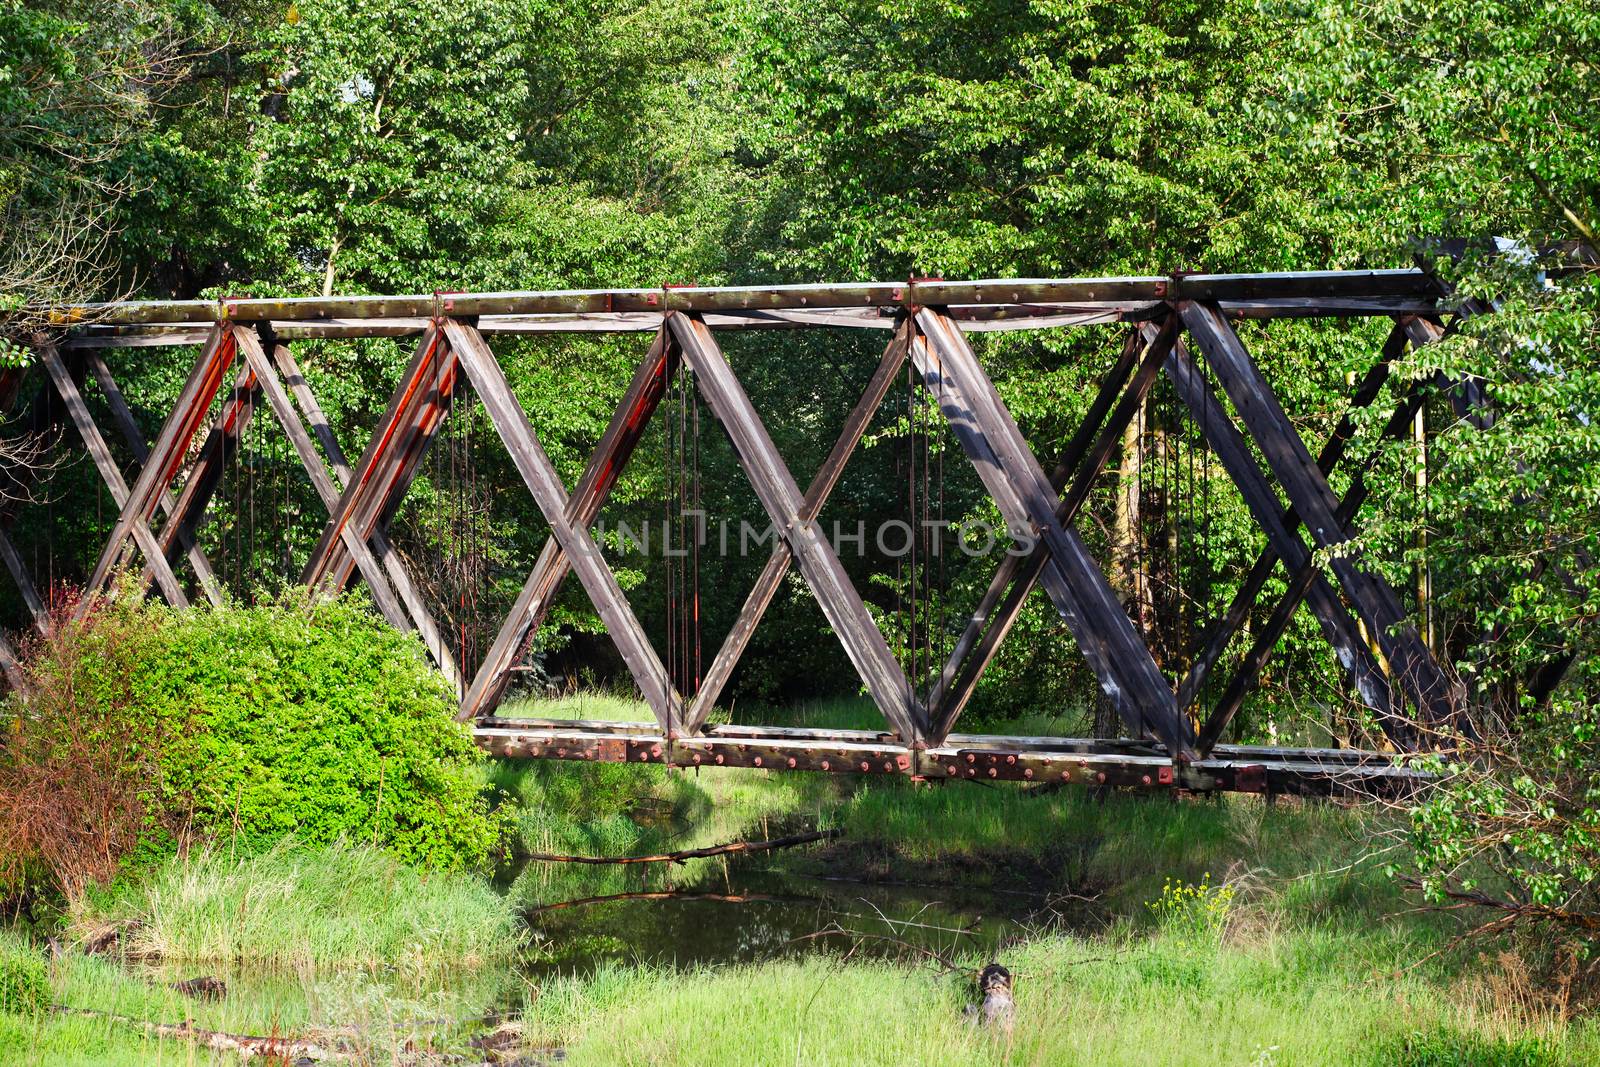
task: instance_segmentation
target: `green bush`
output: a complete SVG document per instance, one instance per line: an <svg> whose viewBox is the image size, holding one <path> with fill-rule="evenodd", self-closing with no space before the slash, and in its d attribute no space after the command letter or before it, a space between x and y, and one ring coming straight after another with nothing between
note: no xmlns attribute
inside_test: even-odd
<svg viewBox="0 0 1600 1067"><path fill-rule="evenodd" d="M49 1004L50 990L48 970L44 961L26 942L7 933L0 933L0 1013L33 1014Z"/></svg>
<svg viewBox="0 0 1600 1067"><path fill-rule="evenodd" d="M36 794L39 779L87 794L77 808L90 812L105 786L84 789L85 767L120 788L132 772L137 775L137 800L118 806L123 818L137 811L137 841L120 834L104 853L156 860L186 842L218 841L236 853L256 853L291 835L305 846L347 841L375 844L408 861L446 869L481 865L498 849L509 814L490 814L474 769L480 758L466 729L453 721L454 699L414 637L392 630L354 597L314 604L297 594L256 606L176 611L123 597L99 603L80 620L61 619L54 634L25 653L30 695L11 704L12 743L0 758L0 780ZM33 834L33 849L42 856L58 844L48 827ZM88 756L114 741L119 757L100 768ZM85 880L56 875L55 883L75 897ZM108 871L94 870L86 881L105 881ZM55 871L64 865L46 856L42 865Z"/></svg>
<svg viewBox="0 0 1600 1067"><path fill-rule="evenodd" d="M262 606L236 610L196 610L173 614L161 652L142 668L141 695L152 705L199 726L187 742L171 746L163 759L165 807L184 807L201 833L257 851L289 835L314 846L348 838L383 845L404 859L444 867L482 864L500 837L470 769L479 757L466 729L453 721L454 701L447 685L426 660L417 639L391 629L353 597L314 605L290 598Z"/></svg>

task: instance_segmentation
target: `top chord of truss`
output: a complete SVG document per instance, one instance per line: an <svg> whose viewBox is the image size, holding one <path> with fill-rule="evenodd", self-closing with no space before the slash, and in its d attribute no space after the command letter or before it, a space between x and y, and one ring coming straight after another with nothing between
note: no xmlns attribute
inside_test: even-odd
<svg viewBox="0 0 1600 1067"><path fill-rule="evenodd" d="M1169 300L1213 301L1226 316L1243 318L1384 316L1435 313L1446 290L1432 273L1417 269L1246 274L1176 274L1168 276L952 281L929 279L882 283L757 286L666 286L660 288L284 298L226 298L216 301L135 301L71 306L30 314L66 330L68 347L125 347L203 342L208 327L218 322L267 324L282 337L395 336L418 333L436 316L475 320L485 333L646 331L657 329L666 311L699 312L710 329L828 326L889 329L908 308L941 307L971 331L1026 329L1141 321L1157 316Z"/></svg>

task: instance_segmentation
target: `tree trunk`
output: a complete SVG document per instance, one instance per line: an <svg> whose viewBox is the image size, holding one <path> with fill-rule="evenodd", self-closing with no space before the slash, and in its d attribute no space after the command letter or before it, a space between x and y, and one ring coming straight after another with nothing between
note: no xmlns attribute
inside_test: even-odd
<svg viewBox="0 0 1600 1067"><path fill-rule="evenodd" d="M1144 452L1145 405L1141 404L1137 413L1124 430L1110 547L1110 582L1140 634L1148 634L1148 582L1143 551L1139 542L1141 499L1141 482ZM1094 734L1098 737L1116 737L1122 731L1122 723L1101 692L1096 701Z"/></svg>

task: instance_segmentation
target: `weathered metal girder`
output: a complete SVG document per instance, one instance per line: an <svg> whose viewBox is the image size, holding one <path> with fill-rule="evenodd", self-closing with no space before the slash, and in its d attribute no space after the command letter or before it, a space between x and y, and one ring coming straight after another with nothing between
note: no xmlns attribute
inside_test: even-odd
<svg viewBox="0 0 1600 1067"><path fill-rule="evenodd" d="M1349 749L1277 749L1254 746L1220 746L1207 758L1175 763L1162 747L1149 743L1081 738L1025 737L951 734L940 746L919 749L899 743L892 735L867 731L823 730L757 726L717 726L696 737L668 738L646 724L552 720L488 719L480 723L474 733L479 747L498 757L665 765L679 768L720 767L908 777L931 780L962 780L1205 792L1244 792L1317 796L1393 796L1432 781L1434 775L1403 766L1390 755Z"/></svg>
<svg viewBox="0 0 1600 1067"><path fill-rule="evenodd" d="M1180 300L1239 303L1240 308L1313 314L1394 314L1398 300L1435 307L1444 290L1433 274L1417 269L1292 272L1253 274L1183 274L1160 276L953 281L926 279L897 282L755 286L668 286L660 288L285 298L228 298L218 301L131 301L50 309L46 317L64 327L82 324L116 325L357 319L427 319L437 316L465 318L499 315L605 315L683 312L821 311L864 308L909 310L919 307L1000 307L1015 315L1064 313L1075 307L1099 311L1132 309Z"/></svg>
<svg viewBox="0 0 1600 1067"><path fill-rule="evenodd" d="M1162 301L1108 301L1071 304L946 305L943 310L969 333L1005 332L1145 321L1161 312ZM1223 313L1233 319L1342 317L1349 318L1436 314L1439 304L1432 298L1386 297L1314 300L1302 298L1216 301ZM859 309L713 311L699 312L709 329L716 331L787 330L820 327L891 330L904 308L892 305ZM519 335L652 332L661 326L662 312L580 312L565 314L486 314L477 317L478 329L488 335ZM233 319L251 324L266 324L283 340L416 336L424 333L432 319L420 316L362 317ZM60 344L74 348L141 348L203 343L209 327L185 322L159 322L124 324L91 322L68 327ZM234 318L218 310L217 319Z"/></svg>
<svg viewBox="0 0 1600 1067"><path fill-rule="evenodd" d="M102 589L137 548L145 579L176 605L188 596L172 567L187 554L200 588L216 602L216 583L195 539L226 462L261 399L282 427L330 518L303 572L307 586L335 593L363 580L386 619L418 631L486 748L504 755L1048 782L1319 793L1407 787L1422 779L1373 752L1245 749L1217 743L1299 604L1310 607L1359 695L1398 750L1428 746L1441 730L1470 735L1459 695L1385 583L1346 550L1334 553L1330 580L1315 552L1343 547L1366 491L1358 473L1342 501L1328 487L1355 425L1347 413L1314 460L1233 326L1237 318L1388 315L1396 325L1350 407L1374 404L1404 347L1434 340L1441 287L1420 270L760 287L732 287L135 303L63 309L58 333L38 348L48 378L33 418L74 423L120 511L89 586ZM1010 527L1034 537L1030 555L1007 555L937 677L909 679L815 521L905 363L909 362ZM679 693L589 532L675 376L687 368L779 537L698 693ZM1269 542L1185 677L1169 682L1073 525L1125 431L1163 372ZM389 542L387 530L454 402L470 386L552 532L483 663L459 665ZM821 468L803 494L714 338L716 329L871 327L891 331L888 346ZM711 711L791 565L800 572L888 725L885 733L707 725ZM1036 583L1042 586L1133 741L966 736L950 732ZM655 336L576 487L568 493L493 355L486 334L650 330ZM651 724L528 723L487 718L570 570L576 572L657 721ZM1082 423L1047 475L966 339L967 332L1128 322L1131 326ZM292 337L417 336L416 350L360 460L349 465L287 345ZM198 360L152 448L147 447L96 348L204 342ZM1192 723L1187 714L1280 563L1290 586L1210 712ZM131 487L113 461L77 387L92 371L141 468ZM1 524L0 551L42 628L46 613ZM1228 401L1225 407L1183 339L1194 341ZM1389 421L1404 424L1419 401L1406 394ZM0 667L15 679L14 653L0 645Z"/></svg>

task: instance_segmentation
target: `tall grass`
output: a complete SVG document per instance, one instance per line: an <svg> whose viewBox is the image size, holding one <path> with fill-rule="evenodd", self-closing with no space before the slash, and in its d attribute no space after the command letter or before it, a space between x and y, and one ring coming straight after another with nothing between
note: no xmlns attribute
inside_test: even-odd
<svg viewBox="0 0 1600 1067"><path fill-rule="evenodd" d="M593 720L621 722L650 722L655 717L646 703L633 697L598 691L586 690L554 698L526 698L507 702L496 711L497 716L505 718L537 718Z"/></svg>
<svg viewBox="0 0 1600 1067"><path fill-rule="evenodd" d="M971 1026L962 1012L971 997L970 980L921 965L818 957L688 974L648 969L603 969L591 978L550 983L528 1007L527 1030L566 1042L569 1063L706 1067L809 1064L890 1065L1087 1064L1138 1067L1205 1064L1322 1065L1525 1067L1593 1062L1600 1044L1593 1026L1506 1017L1486 1005L1442 995L1432 974L1396 968L1412 946L1383 932L1353 940L1313 929L1281 931L1247 947L1208 952L1155 939L1084 940L1050 935L1016 947L1005 956L1016 977L1017 1025L1012 1039Z"/></svg>
<svg viewBox="0 0 1600 1067"><path fill-rule="evenodd" d="M408 974L388 968L296 972L207 965L206 972L224 978L227 992L219 999L194 999L171 988L172 981L195 977L196 965L176 963L129 967L107 957L68 953L49 962L52 1012L25 1017L0 1011L0 1064L83 1064L98 1067L141 1067L148 1064L241 1064L237 1053L215 1053L184 1040L151 1034L142 1023L183 1024L235 1034L295 1036L341 1049L363 1064L416 1064L470 1061L469 1040L481 1032L484 1012L507 1000L508 985L516 980L507 967ZM41 969L46 959L37 946L28 947Z"/></svg>
<svg viewBox="0 0 1600 1067"><path fill-rule="evenodd" d="M1088 886L1107 895L1106 903L1122 913L1137 913L1169 877L1196 882L1205 875L1269 888L1299 909L1314 912L1327 906L1370 913L1397 897L1393 885L1381 874L1378 851L1397 825L1392 814L1320 803L1283 803L1271 808L1255 797L1233 795L1207 799L1118 794L1100 801L1078 787L1048 791L960 782L926 785L889 780L862 782L830 815L852 841L875 843L899 862L918 864L967 882L980 875L985 861L1003 867L1008 860L1032 860L1073 886Z"/></svg>
<svg viewBox="0 0 1600 1067"><path fill-rule="evenodd" d="M223 852L196 852L164 863L137 879L95 896L72 911L72 927L82 936L117 925L127 951L171 960L244 963L278 967L386 964L415 969L472 966L513 955L523 937L514 909L482 879L461 873L423 872L370 847L341 845L312 851L287 844L245 859L233 859Z"/></svg>

